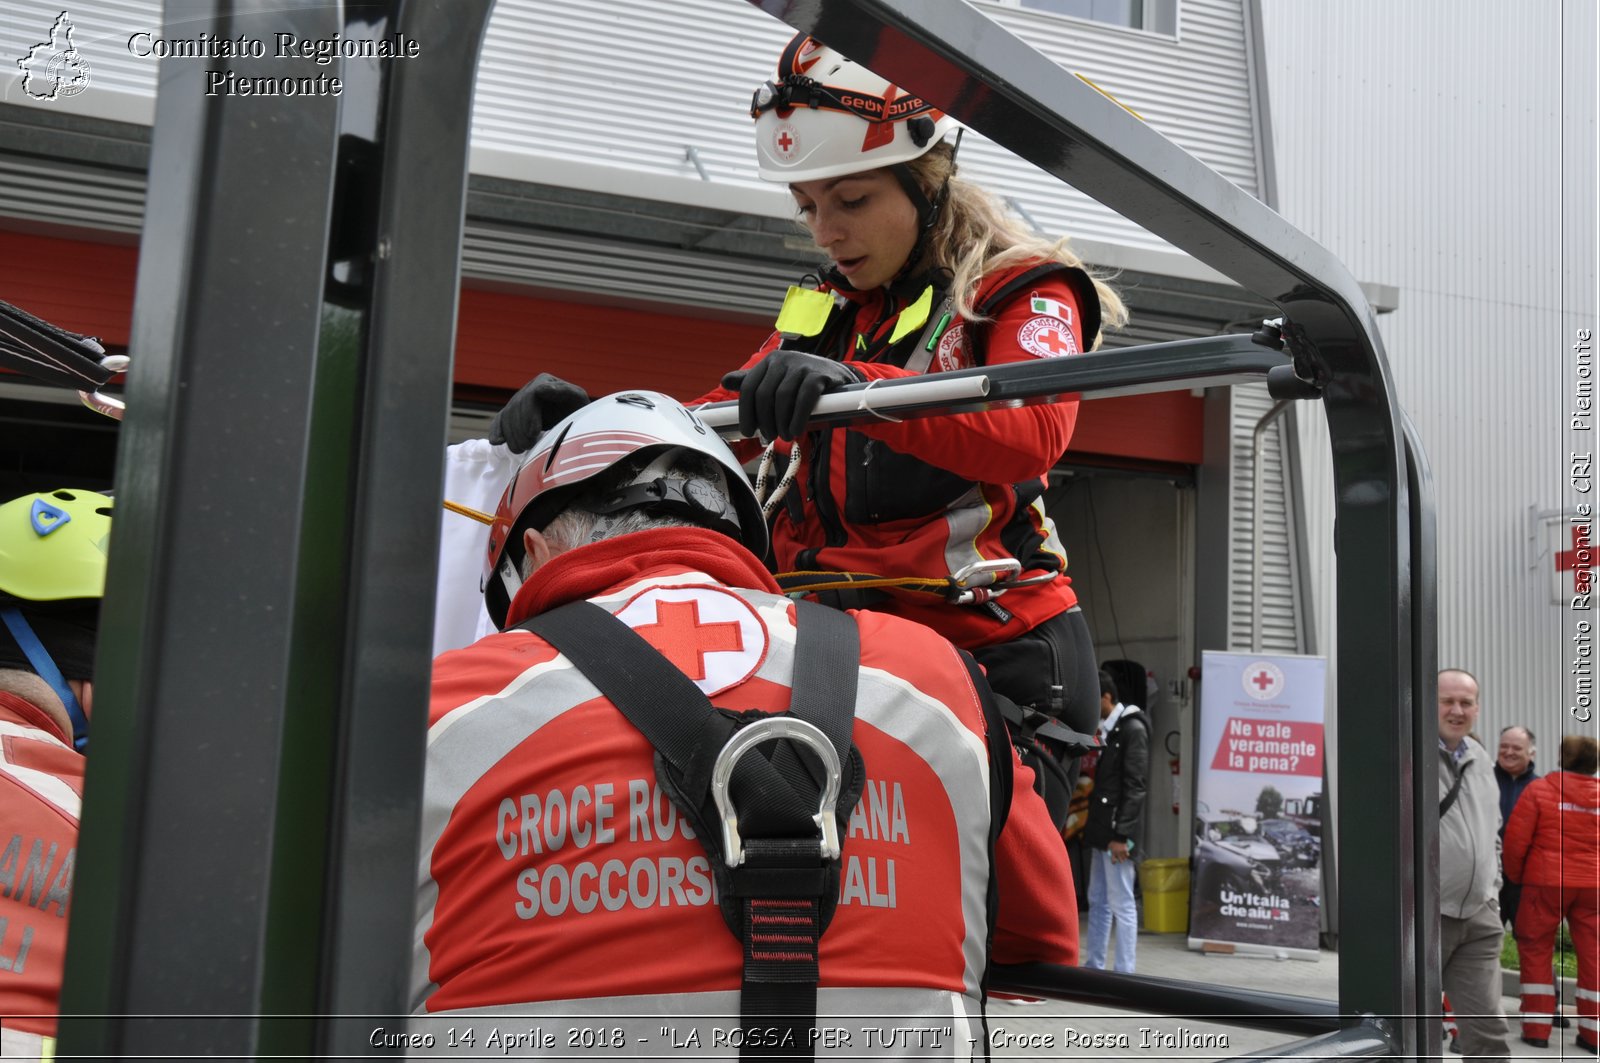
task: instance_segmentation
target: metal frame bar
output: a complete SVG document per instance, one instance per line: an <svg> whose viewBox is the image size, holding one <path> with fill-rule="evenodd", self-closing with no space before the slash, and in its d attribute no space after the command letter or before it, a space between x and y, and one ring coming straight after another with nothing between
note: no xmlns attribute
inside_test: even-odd
<svg viewBox="0 0 1600 1063"><path fill-rule="evenodd" d="M750 0L765 11L826 42L906 89L937 101L958 119L1273 302L1288 319L1290 345L1304 374L1321 386L1333 453L1340 560L1338 575L1338 715L1341 733L1393 736L1399 728L1405 740L1368 743L1361 758L1343 758L1339 770L1342 842L1363 852L1363 873L1340 885L1340 925L1365 928L1342 938L1340 1001L1347 1014L1368 1013L1391 1017L1403 1054L1428 1053L1434 1046L1419 1041L1417 1015L1438 1010L1438 999L1418 963L1436 951L1435 866L1417 857L1430 843L1415 830L1416 799L1436 777L1433 758L1418 756L1427 709L1413 685L1414 667L1428 650L1414 641L1433 629L1431 616L1414 625L1411 506L1407 472L1398 404L1372 311L1349 272L1321 247L1250 196L966 5L928 5L909 0Z"/></svg>
<svg viewBox="0 0 1600 1063"><path fill-rule="evenodd" d="M277 785L283 766L284 669L300 648L288 623L300 553L310 411L306 403L317 359L321 275L302 266L324 260L331 212L337 100L301 98L295 111L258 126L246 112L261 101L204 94L208 63L173 61L164 69L151 156L150 217L141 254L131 347L138 355L128 382L129 410L119 440L116 523L103 609L94 732L62 1001L62 1054L163 1055L180 1044L229 1055L249 1055L257 1044L269 876ZM337 31L336 9L309 0L288 4L271 28L259 13L225 0L187 9L227 38L284 29L310 38ZM261 58L238 63L248 76L288 76L287 62ZM298 155L304 164L287 172L277 163Z"/></svg>
<svg viewBox="0 0 1600 1063"><path fill-rule="evenodd" d="M1181 980L1038 963L991 966L989 990L1015 993L1182 1018L1280 1031L1320 1034L1340 1029L1340 1010L1336 1002L1236 987L1209 987Z"/></svg>
<svg viewBox="0 0 1600 1063"><path fill-rule="evenodd" d="M1398 1040L1392 1025L1370 1016L1362 1016L1359 1022L1329 1034L1276 1047L1267 1054L1249 1057L1235 1057L1226 1063L1264 1063L1284 1059L1317 1059L1322 1060L1351 1057L1393 1057L1399 1055Z"/></svg>
<svg viewBox="0 0 1600 1063"><path fill-rule="evenodd" d="M944 372L845 386L825 396L807 424L833 427L870 422L888 413L902 419L980 411L1003 405L1029 405L1054 401L1062 394L1081 393L1090 397L1165 391L1180 388L1207 387L1263 380L1274 370L1291 366L1287 356L1259 345L1246 335L1227 335L1115 349L1076 356ZM696 415L726 438L738 438L737 401L729 400L699 407ZM969 380L981 384L981 393L965 399L922 397L926 392L942 393L944 389L928 386Z"/></svg>
<svg viewBox="0 0 1600 1063"><path fill-rule="evenodd" d="M63 1007L63 1054L324 1054L372 1052L355 1027L262 1019L262 1011L401 1013L408 947L436 525L417 518L436 504L446 412L471 96L438 92L437 81L470 82L490 0L393 0L348 14L319 0L194 0L181 13L232 37L285 30L325 38L356 19L429 33L429 62L392 63L370 84L353 72L349 98L239 99L203 95L209 60L167 60L153 138L151 196L135 315L135 361L118 465L119 512L97 673L102 683ZM1276 303L1288 319L1297 368L1321 385L1334 453L1339 529L1340 724L1352 734L1403 734L1341 765L1346 841L1359 840L1367 863L1340 898L1363 934L1345 934L1339 1045L1378 1049L1360 1012L1392 1017L1397 1034L1386 1048L1420 1056L1432 1049L1414 1016L1437 1009L1437 982L1427 976L1436 935L1430 837L1413 829L1413 812L1426 817L1436 779L1425 725L1432 665L1431 517L1420 447L1404 453L1399 412L1373 319L1353 278L1324 250L1232 185L965 5L928 5L909 0L758 0L758 5L947 107L957 117ZM229 60L244 75L290 75L278 60Z"/></svg>
<svg viewBox="0 0 1600 1063"><path fill-rule="evenodd" d="M438 506L451 370L472 93L438 87L471 85L490 0L390 0L349 9L319 0L186 0L168 31L181 38L199 24L225 38L404 32L428 43L414 59L326 68L345 77L343 97L206 97L209 69L272 77L305 73L295 59L164 60L151 155L151 188L135 310L129 411L119 444L117 525L103 615L96 722L63 999L63 1055L372 1055L370 1022L327 1018L407 1011L437 523L415 519Z"/></svg>

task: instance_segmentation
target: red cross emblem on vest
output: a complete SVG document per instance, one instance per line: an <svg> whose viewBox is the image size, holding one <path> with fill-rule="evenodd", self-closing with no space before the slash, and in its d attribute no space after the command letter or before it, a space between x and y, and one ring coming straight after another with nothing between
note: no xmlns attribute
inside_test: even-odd
<svg viewBox="0 0 1600 1063"><path fill-rule="evenodd" d="M729 590L703 586L653 587L634 598L616 614L709 696L743 682L753 674L767 654L767 632L761 619L751 604Z"/></svg>
<svg viewBox="0 0 1600 1063"><path fill-rule="evenodd" d="M1019 346L1024 350L1038 357L1061 357L1079 353L1076 342L1066 322L1054 316L1040 315L1030 319L1020 327L1017 336Z"/></svg>
<svg viewBox="0 0 1600 1063"><path fill-rule="evenodd" d="M637 626L634 630L691 679L700 680L706 678L705 655L709 652L742 650L743 644L739 623L735 622L701 623L698 603L692 600L683 602L656 601L656 623Z"/></svg>

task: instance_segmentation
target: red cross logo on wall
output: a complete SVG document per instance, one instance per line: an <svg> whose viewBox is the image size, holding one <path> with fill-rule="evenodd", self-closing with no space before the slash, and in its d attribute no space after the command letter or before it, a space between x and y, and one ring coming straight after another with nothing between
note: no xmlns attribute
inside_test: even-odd
<svg viewBox="0 0 1600 1063"><path fill-rule="evenodd" d="M740 625L736 622L700 623L698 602L690 601L656 601L656 622L635 627L635 631L692 680L703 680L706 676L705 655L714 652L739 651L744 648Z"/></svg>
<svg viewBox="0 0 1600 1063"><path fill-rule="evenodd" d="M1597 563L1593 546L1588 539L1588 525L1576 525L1571 530L1572 549L1555 553L1555 567L1558 572L1571 570L1573 574L1575 594L1590 594L1593 581L1593 572Z"/></svg>
<svg viewBox="0 0 1600 1063"><path fill-rule="evenodd" d="M1273 685L1274 679L1270 674L1263 670L1258 672L1250 681L1256 685L1258 689L1264 691Z"/></svg>

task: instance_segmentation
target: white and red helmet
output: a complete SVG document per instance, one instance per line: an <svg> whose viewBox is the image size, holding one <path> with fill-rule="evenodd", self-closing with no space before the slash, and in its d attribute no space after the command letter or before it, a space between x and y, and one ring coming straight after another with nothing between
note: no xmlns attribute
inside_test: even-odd
<svg viewBox="0 0 1600 1063"><path fill-rule="evenodd" d="M787 183L825 179L908 162L921 156L955 130L957 121L919 97L913 96L813 38L800 34L790 41L779 58L776 78L755 91L750 112L755 121L760 175L764 180Z"/></svg>
<svg viewBox="0 0 1600 1063"><path fill-rule="evenodd" d="M648 391L625 391L598 398L552 427L540 437L500 500L490 531L481 587L489 614L499 628L504 626L509 604L523 583L520 568L525 555L523 532L529 528L541 530L562 510L582 496L584 507L598 513L640 508L677 515L731 536L760 557L768 550L768 532L759 502L743 470L728 446L693 413L668 395ZM722 470L721 482L715 483L670 471L683 450L710 457ZM609 490L602 496L584 497L586 489L594 491L594 479L629 458L647 463L627 484Z"/></svg>

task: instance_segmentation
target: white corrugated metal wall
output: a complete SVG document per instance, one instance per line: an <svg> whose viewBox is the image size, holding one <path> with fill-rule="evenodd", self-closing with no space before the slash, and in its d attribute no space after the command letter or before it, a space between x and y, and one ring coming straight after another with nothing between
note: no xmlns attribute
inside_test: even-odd
<svg viewBox="0 0 1600 1063"><path fill-rule="evenodd" d="M1480 734L1493 744L1500 726L1524 722L1539 732L1540 766L1551 769L1560 733L1595 729L1569 716L1572 613L1550 602L1548 556L1529 546L1528 511L1569 507L1581 498L1568 484L1568 452L1597 450L1588 437L1566 431L1576 372L1571 348L1577 330L1596 324L1596 7L1590 0L1540 0L1512 7L1490 0L1395 4L1382 0L1323 0L1262 5L1281 213L1338 256L1358 277L1399 287L1399 310L1379 319L1401 400L1421 430L1439 494L1439 660L1473 670L1483 682ZM1333 653L1331 479L1325 422L1308 406L1300 417L1319 652Z"/></svg>
<svg viewBox="0 0 1600 1063"><path fill-rule="evenodd" d="M490 23L474 113L474 150L499 153L497 176L537 180L540 156L633 169L641 175L689 179L698 176L686 153L692 145L714 183L761 190L750 145L746 107L753 88L771 75L776 54L793 31L741 0L619 0L600 6L501 1ZM1238 0L1185 0L1178 39L979 1L973 6L1063 66L1093 79L1161 131L1248 191L1257 188L1257 167L1242 8ZM998 194L1012 196L1044 230L1129 246L1166 249L1169 245L983 139L970 135L963 147L963 170Z"/></svg>
<svg viewBox="0 0 1600 1063"><path fill-rule="evenodd" d="M577 5L537 0L499 0L487 31L476 92L473 173L781 216L789 211L787 197L757 180L744 105L752 88L766 77L790 29L742 0L629 0ZM1065 67L1082 73L1235 183L1255 194L1264 186L1251 60L1253 43L1243 0L1183 0L1177 36L1147 33L976 0L978 9ZM684 303L736 310L768 306L788 275L743 275L741 285L701 282L694 251L561 236L469 220L462 267L468 276L567 290L617 293L618 279ZM75 44L93 69L90 90L44 106L93 117L149 121L157 62L128 54L132 34L160 32L158 0L81 0L71 8ZM972 177L1013 200L1040 226L1112 249L1161 250L1165 243L976 135L963 148L963 166ZM143 193L136 178L73 167L74 179L44 159L0 159L0 206L30 220L138 231ZM1246 446L1234 458L1245 463L1230 481L1232 525L1228 563L1232 578L1230 632L1207 633L1208 645L1225 638L1231 648L1248 642L1252 549L1248 433L1260 411L1243 398L1232 416ZM1284 504L1279 429L1268 434L1267 648L1296 649L1300 622L1287 587L1289 514ZM22 44L45 36L59 9L45 0L19 0L0 12L0 39ZM1133 326L1122 341L1191 334L1157 321ZM0 67L0 100L22 103L14 75ZM215 28L196 23L181 30L192 37ZM710 180L701 181L690 147Z"/></svg>
<svg viewBox="0 0 1600 1063"><path fill-rule="evenodd" d="M623 0L578 4L538 0L499 0L492 15L481 60L474 114L474 174L592 188L584 179L602 177L610 190L671 201L755 209L776 217L788 212L787 199L757 179L745 107L755 86L769 76L789 28L742 0ZM1242 187L1255 193L1259 178L1241 0L1184 0L1177 38L977 1L974 6L1067 68L1085 74L1178 143ZM42 105L63 113L149 124L152 118L157 60L130 56L126 41L136 32L160 32L159 0L81 0L70 7L76 47L91 66L91 87L79 96ZM1002 195L1011 195L1044 230L1127 247L1169 250L1169 245L979 137L969 137L963 148L964 170ZM56 0L12 0L0 8L0 52L9 58L46 36L62 5ZM0 64L0 102L35 105L22 94L12 62ZM686 150L693 146L711 181L702 182Z"/></svg>
<svg viewBox="0 0 1600 1063"><path fill-rule="evenodd" d="M1231 496L1229 540L1229 609L1227 646L1213 648L1253 652L1297 654L1305 652L1298 573L1295 520L1286 478L1284 424L1281 414L1262 428L1259 441L1262 482L1260 513L1261 529L1259 548L1256 540L1255 471L1258 423L1275 407L1264 383L1234 386L1231 413Z"/></svg>

